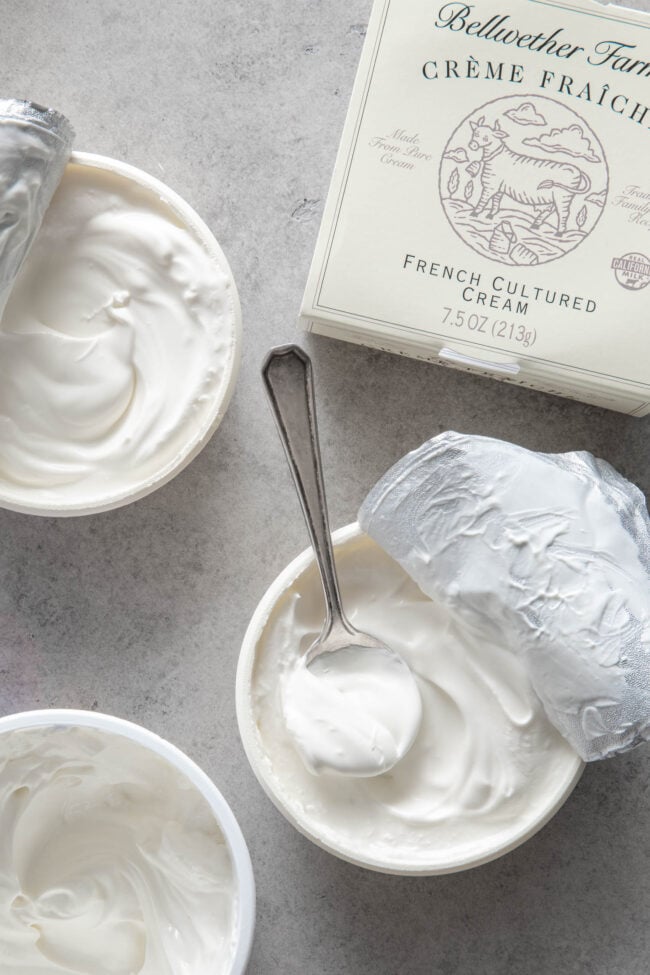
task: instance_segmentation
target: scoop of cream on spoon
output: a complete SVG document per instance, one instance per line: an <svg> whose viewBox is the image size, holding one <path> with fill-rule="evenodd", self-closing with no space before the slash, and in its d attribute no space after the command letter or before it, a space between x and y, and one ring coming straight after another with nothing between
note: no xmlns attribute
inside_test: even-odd
<svg viewBox="0 0 650 975"><path fill-rule="evenodd" d="M376 776L389 770L407 754L418 732L423 712L416 678L401 656L371 635L357 630L344 615L330 534L318 437L311 360L299 346L291 345L271 350L261 372L304 514L323 585L326 613L323 628L315 642L282 679L282 703L285 721L296 748L309 770L315 774L329 772L358 777Z"/></svg>

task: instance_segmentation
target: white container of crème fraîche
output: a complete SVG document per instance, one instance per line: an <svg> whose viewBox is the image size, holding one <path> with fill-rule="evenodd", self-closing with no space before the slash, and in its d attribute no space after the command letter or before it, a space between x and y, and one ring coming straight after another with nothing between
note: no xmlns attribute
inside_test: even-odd
<svg viewBox="0 0 650 975"><path fill-rule="evenodd" d="M212 232L184 200L156 178L121 161L77 151L71 157L39 231L16 280L0 324L0 506L25 513L61 516L82 515L105 511L141 498L176 476L206 444L224 416L234 389L241 353L241 313L236 287L227 261Z"/></svg>
<svg viewBox="0 0 650 975"><path fill-rule="evenodd" d="M390 771L372 778L312 773L302 761L287 730L283 710L283 690L294 665L319 633L324 616L322 588L311 548L300 555L274 581L256 609L245 636L238 665L236 695L240 733L250 765L266 793L293 826L319 846L345 860L373 870L399 875L435 875L459 871L493 860L523 843L547 823L571 793L583 770L583 762L549 722L518 658L504 646L494 646L469 630L443 606L432 602L393 560L354 523L334 533L335 552L344 603L353 624L362 631L371 633L406 659L416 677L422 701L423 719L411 751Z"/></svg>
<svg viewBox="0 0 650 975"><path fill-rule="evenodd" d="M163 975L244 975L251 952L255 920L255 887L251 862L243 835L227 802L208 776L180 750L146 729L116 717L88 711L59 709L18 713L0 718L0 942L3 972L69 973Z"/></svg>

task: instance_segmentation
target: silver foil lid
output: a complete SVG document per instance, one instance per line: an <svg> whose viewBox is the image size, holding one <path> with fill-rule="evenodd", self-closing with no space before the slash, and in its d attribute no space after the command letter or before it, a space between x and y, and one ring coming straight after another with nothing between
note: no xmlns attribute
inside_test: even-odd
<svg viewBox="0 0 650 975"><path fill-rule="evenodd" d="M14 282L62 176L71 151L74 135L73 127L67 118L55 110L30 102L17 99L0 99L0 317L3 312Z"/></svg>
<svg viewBox="0 0 650 975"><path fill-rule="evenodd" d="M494 439L448 432L431 440L398 462L371 491L359 513L360 526L390 554L431 598L441 600L478 632L511 648L521 659L550 720L586 761L603 758L650 740L650 524L643 494L605 462L587 453L541 454Z"/></svg>
<svg viewBox="0 0 650 975"><path fill-rule="evenodd" d="M33 102L10 98L8 99L0 99L0 122L9 121L17 124L21 122L34 126L38 126L52 137L59 139L67 148L68 154L71 149L75 134L72 125L66 116L51 108L45 107Z"/></svg>

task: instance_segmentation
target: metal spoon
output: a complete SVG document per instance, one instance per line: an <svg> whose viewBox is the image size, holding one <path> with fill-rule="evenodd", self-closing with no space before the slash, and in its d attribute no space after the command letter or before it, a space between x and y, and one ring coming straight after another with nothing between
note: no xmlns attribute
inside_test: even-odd
<svg viewBox="0 0 650 975"><path fill-rule="evenodd" d="M397 720L399 726L395 754L378 762L375 754L363 768L357 763L353 774L364 776L381 774L397 763L409 750L417 733L421 717L421 701L414 675L401 656L372 635L357 630L347 619L342 604L330 533L318 433L311 360L305 351L294 344L271 349L263 365L262 374L271 407L286 454L312 543L324 590L326 615L321 633L306 653L305 664L309 667L319 657L352 648L370 650L381 653L390 681L399 681L401 693L399 699L408 702L408 714L390 716L394 726Z"/></svg>

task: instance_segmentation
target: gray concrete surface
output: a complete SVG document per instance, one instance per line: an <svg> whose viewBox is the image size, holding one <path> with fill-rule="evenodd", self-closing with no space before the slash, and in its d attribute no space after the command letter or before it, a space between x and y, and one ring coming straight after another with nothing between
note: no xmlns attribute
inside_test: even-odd
<svg viewBox="0 0 650 975"><path fill-rule="evenodd" d="M53 705L94 708L138 721L181 746L213 776L233 806L250 845L259 891L258 927L250 975L646 975L650 965L650 781L647 750L588 768L574 795L550 825L523 847L494 864L448 878L415 880L381 877L338 862L295 833L265 798L248 768L236 731L233 690L238 647L256 602L278 571L306 544L304 528L258 377L261 358L271 343L290 341L365 29L370 0L64 0L3 0L0 51L0 91L52 104L71 116L78 132L77 148L113 155L159 175L193 204L212 227L227 252L239 285L244 312L245 350L240 380L228 417L201 456L173 483L132 507L82 520L41 520L0 511L0 713ZM540 450L588 449L613 463L647 492L650 488L650 423L322 339L305 342L314 357L333 525L348 523L374 480L405 451L446 427L500 437Z"/></svg>

